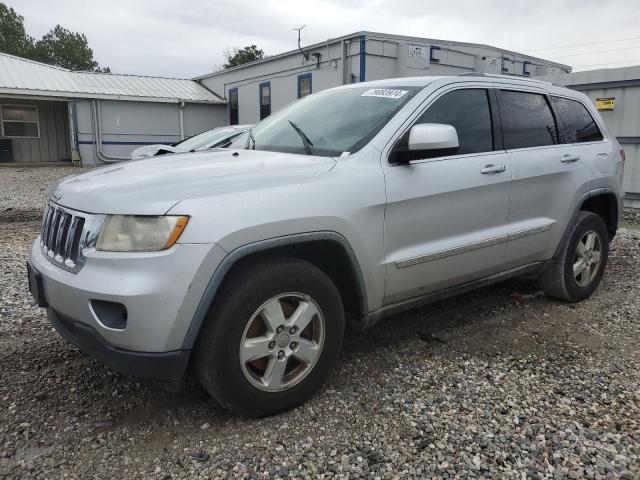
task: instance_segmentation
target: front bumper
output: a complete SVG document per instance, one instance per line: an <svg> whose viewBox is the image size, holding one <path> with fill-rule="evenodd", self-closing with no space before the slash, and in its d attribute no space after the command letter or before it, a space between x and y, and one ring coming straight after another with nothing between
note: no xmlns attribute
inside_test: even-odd
<svg viewBox="0 0 640 480"><path fill-rule="evenodd" d="M115 371L141 378L170 383L179 382L184 375L189 360L190 352L185 350L157 353L136 352L117 348L105 341L95 329L85 324L64 316L53 309L48 307L47 316L60 335L85 353L101 362Z"/></svg>
<svg viewBox="0 0 640 480"><path fill-rule="evenodd" d="M69 321L84 332L88 328L105 344L119 351L137 352L141 354L174 352L182 350L184 339L211 275L226 253L215 244L177 244L165 251L157 252L129 253L101 252L91 249L85 252L85 263L78 273L68 272L53 264L44 257L38 237L32 246L30 263L41 276L45 302L58 317ZM114 302L124 305L127 313L126 325L122 328L112 328L103 323L94 305L95 301Z"/></svg>

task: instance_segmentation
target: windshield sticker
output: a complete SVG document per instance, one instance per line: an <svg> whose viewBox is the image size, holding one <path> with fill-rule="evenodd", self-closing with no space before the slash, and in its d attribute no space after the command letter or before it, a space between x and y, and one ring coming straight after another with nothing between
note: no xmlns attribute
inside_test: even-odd
<svg viewBox="0 0 640 480"><path fill-rule="evenodd" d="M367 97L372 97L387 98L396 99L400 98L408 92L406 90L386 89L369 89L360 96Z"/></svg>

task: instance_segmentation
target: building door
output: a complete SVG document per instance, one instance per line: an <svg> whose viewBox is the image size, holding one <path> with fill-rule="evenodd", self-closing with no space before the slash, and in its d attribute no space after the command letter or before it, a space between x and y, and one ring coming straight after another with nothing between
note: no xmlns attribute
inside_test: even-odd
<svg viewBox="0 0 640 480"><path fill-rule="evenodd" d="M0 163L5 162L12 162L12 149L11 140L7 139L0 139Z"/></svg>

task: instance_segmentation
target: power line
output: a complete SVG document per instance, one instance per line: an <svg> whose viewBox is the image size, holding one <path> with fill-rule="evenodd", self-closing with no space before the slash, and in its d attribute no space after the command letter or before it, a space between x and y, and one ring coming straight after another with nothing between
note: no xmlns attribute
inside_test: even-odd
<svg viewBox="0 0 640 480"><path fill-rule="evenodd" d="M632 46L634 47L629 47L614 49L596 51L581 53L565 55L553 56L553 58L562 58L578 56L582 56L595 54L613 52L627 50L636 49L640 48L640 46Z"/></svg>
<svg viewBox="0 0 640 480"><path fill-rule="evenodd" d="M606 43L611 43L627 41L632 40L636 40L640 39L640 37L630 37L628 38L620 39L604 41L595 42L580 44L565 45L561 46L550 47L538 49L533 49L529 51L533 52L560 49L573 47L588 46Z"/></svg>

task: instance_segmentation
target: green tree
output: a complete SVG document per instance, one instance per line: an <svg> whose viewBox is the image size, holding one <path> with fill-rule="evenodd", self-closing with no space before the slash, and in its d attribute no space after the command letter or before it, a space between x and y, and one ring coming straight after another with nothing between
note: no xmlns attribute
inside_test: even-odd
<svg viewBox="0 0 640 480"><path fill-rule="evenodd" d="M24 18L17 13L13 8L8 7L4 4L0 2L0 51L13 55L30 57L33 53L34 42L32 38L26 34L24 26Z"/></svg>
<svg viewBox="0 0 640 480"><path fill-rule="evenodd" d="M257 60L265 58L264 50L258 49L256 45L251 45L241 49L238 47L229 47L223 52L226 62L223 66L224 70L230 68L251 62Z"/></svg>
<svg viewBox="0 0 640 480"><path fill-rule="evenodd" d="M35 43L35 55L39 61L46 63L60 66L71 70L92 71L97 71L106 73L110 72L109 68L101 68L98 63L93 57L93 51L88 45L87 37L84 34L73 32L59 25L55 25L57 26Z"/></svg>
<svg viewBox="0 0 640 480"><path fill-rule="evenodd" d="M110 73L110 69L106 67L102 68L93 57L93 51L89 46L86 36L81 33L72 32L62 26L58 25L36 42L31 36L27 35L24 26L24 18L13 9L0 2L0 51L14 55L73 70L94 71L106 73Z"/></svg>

